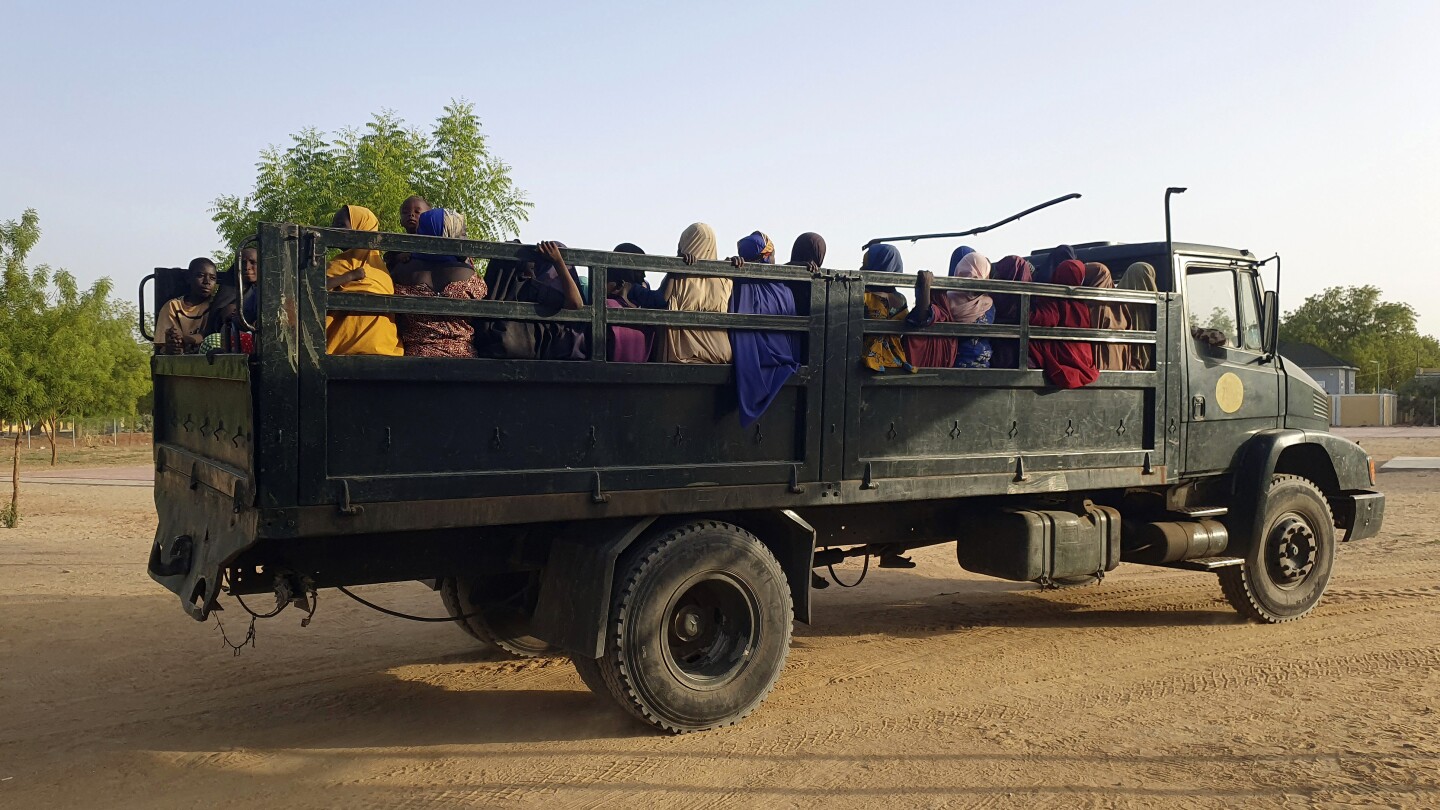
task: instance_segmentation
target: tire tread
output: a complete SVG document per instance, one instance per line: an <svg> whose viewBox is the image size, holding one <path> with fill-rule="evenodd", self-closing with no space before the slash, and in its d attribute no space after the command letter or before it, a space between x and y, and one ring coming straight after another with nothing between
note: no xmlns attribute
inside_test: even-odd
<svg viewBox="0 0 1440 810"><path fill-rule="evenodd" d="M611 621L604 653L597 661L603 681L616 701L630 714L641 721L671 734L677 735L731 726L743 719L764 701L778 680L778 669L750 709L726 720L700 728L681 727L669 722L651 710L625 673L625 658L621 643L626 629L625 619L629 614L636 587L644 575L668 549L700 531L716 529L731 532L752 541L778 571L780 566L766 546L753 534L735 525L715 520L703 520L684 524L656 537L647 544L629 567L624 580L615 590L612 600ZM788 650L793 632L792 622L782 622L784 635L782 649ZM793 599L787 587L782 590L786 615L793 615Z"/></svg>
<svg viewBox="0 0 1440 810"><path fill-rule="evenodd" d="M1248 563L1221 568L1218 574L1223 595L1229 604L1244 617L1267 624L1277 624L1295 621L1309 614L1319 605L1319 599L1304 611L1292 616L1279 616L1266 609L1255 595ZM1267 495L1283 482L1295 481L1314 491L1323 507L1328 527L1333 525L1333 514L1323 492L1309 479L1294 474L1277 474L1272 476ZM1264 542L1264 538L1257 538L1255 542Z"/></svg>
<svg viewBox="0 0 1440 810"><path fill-rule="evenodd" d="M485 646L497 649L515 659L524 659L546 657L554 654L554 648L549 648L539 651L515 645L510 639L501 637L494 632L482 615L454 620L465 632ZM442 601L448 613L452 616L463 616L476 610L475 606L463 604L459 594L459 584L455 578L449 578L442 584L441 591Z"/></svg>

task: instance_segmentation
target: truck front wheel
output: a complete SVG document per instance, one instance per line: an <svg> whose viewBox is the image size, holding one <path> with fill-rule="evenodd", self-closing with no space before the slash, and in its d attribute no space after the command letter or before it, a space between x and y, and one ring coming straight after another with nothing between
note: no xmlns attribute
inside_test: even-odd
<svg viewBox="0 0 1440 810"><path fill-rule="evenodd" d="M629 550L618 565L604 655L596 661L580 663L587 684L598 674L613 697L627 710L646 723L672 733L692 732L733 724L751 712L766 697L782 670L791 639L792 599L784 573L773 555L755 536L731 524L704 520L675 528Z"/></svg>
<svg viewBox="0 0 1440 810"><path fill-rule="evenodd" d="M1272 478L1266 497L1262 532L1245 552L1243 564L1220 569L1219 577L1226 600L1242 615L1266 623L1277 623L1295 620L1307 614L1318 604L1328 584L1336 550L1335 529L1327 501L1315 485L1307 479L1291 475L1277 475Z"/></svg>
<svg viewBox="0 0 1440 810"><path fill-rule="evenodd" d="M533 615L538 587L538 573L518 571L481 576L447 578L442 581L440 589L443 603L451 616L463 617L455 621L469 635L485 644L494 646L514 657L527 658L551 654L555 651L549 645L530 634L530 623Z"/></svg>

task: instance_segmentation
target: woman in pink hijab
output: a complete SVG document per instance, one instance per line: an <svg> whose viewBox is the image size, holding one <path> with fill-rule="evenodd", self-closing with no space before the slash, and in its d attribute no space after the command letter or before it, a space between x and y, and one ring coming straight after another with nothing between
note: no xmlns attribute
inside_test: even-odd
<svg viewBox="0 0 1440 810"><path fill-rule="evenodd" d="M993 324L995 315L995 307L991 296L984 293L951 290L944 293L950 322L962 324ZM959 338L956 355L953 365L958 368L989 368L992 354L990 339L985 337L970 336ZM991 268L989 260L977 252L971 252L961 257L951 268L950 275L955 278L976 279L989 279Z"/></svg>

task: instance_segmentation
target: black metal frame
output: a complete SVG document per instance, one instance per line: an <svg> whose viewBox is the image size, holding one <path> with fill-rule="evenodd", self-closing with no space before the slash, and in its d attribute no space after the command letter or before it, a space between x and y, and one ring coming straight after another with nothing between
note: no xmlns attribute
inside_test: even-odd
<svg viewBox="0 0 1440 810"><path fill-rule="evenodd" d="M358 248L466 255L481 259L529 259L533 246L267 224L260 227L261 279L258 354L251 359L254 424L254 504L263 510L257 531L261 537L314 536L427 525L441 527L695 511L788 508L1017 493L1098 486L1163 485L1178 439L1174 427L1161 424L1177 383L1168 333L1177 303L1175 295L1002 281L937 278L933 288L1019 295L1022 325L936 324L926 333L1017 338L1024 358L1031 338L1138 343L1154 345L1157 365L1149 372L1105 372L1097 383L1075 392L1056 392L1035 369L927 369L916 375L873 375L858 362L866 334L905 332L903 325L864 319L865 287L913 284L913 276L718 262L686 264L677 258L565 249L566 262L588 268L595 304L576 311L548 312L528 303L387 297L325 291L325 260L336 250ZM767 459L699 461L685 452L627 459L625 464L567 464L519 469L472 464L464 469L421 471L410 458L393 471L335 472L337 431L369 441L380 437L356 432L350 412L369 390L419 391L434 384L510 393L533 386L580 391L576 404L603 408L608 392L639 388L720 391L733 383L730 366L608 362L601 341L591 340L592 357L582 361L403 358L326 355L326 311L414 313L584 325L596 336L612 324L796 331L804 336L806 364L789 384L798 396L794 446ZM1140 395L1144 413L1129 426L1137 439L1121 447L1086 447L1058 436L1050 448L1022 442L981 452L940 448L926 455L862 455L855 442L865 395L898 387L928 397L984 397L1003 390L1013 410L1065 400L1079 413L1097 401ZM771 279L794 285L802 314L795 317L610 309L602 304L608 266L692 275ZM1156 332L1030 328L1028 315L1035 296L1157 305ZM701 442L714 421L708 412L698 419L657 416L653 428ZM493 429L487 422L474 439L484 443ZM205 363L204 357L181 357L171 363Z"/></svg>
<svg viewBox="0 0 1440 810"><path fill-rule="evenodd" d="M698 327L802 332L807 363L786 386L804 389L804 435L792 458L765 463L672 464L666 485L783 483L820 480L822 360L826 337L827 291L825 277L806 268L752 264L737 269L726 262L698 262L688 266L677 258L565 249L567 263L590 268L590 283L597 300L581 310L553 312L527 303L391 297L325 291L325 259L332 251L359 248L466 255L478 259L533 259L533 246L277 225L261 226L265 283L261 285L265 327L260 334L260 356L273 375L262 374L256 400L272 401L269 381L287 389L287 370L299 379L296 409L304 415L292 504L312 505L337 502L341 488L356 501L403 501L439 495L460 498L480 491L497 497L556 491L629 489L654 486L660 464L526 470L478 470L462 473L347 476L333 474L327 452L329 420L308 416L329 413L332 386L344 382L384 385L431 382L506 385L537 383L553 385L680 385L724 387L733 379L731 367L655 363L617 364L606 361L604 340L588 340L592 355L586 361L399 358L330 356L325 353L326 312L413 313L514 321L567 323L587 326L591 335L605 335L609 325ZM804 314L792 317L606 308L602 298L609 266L647 271L780 281L810 292L796 297ZM293 292L268 283L276 276L300 280ZM290 324L289 312L298 313L298 330L269 329L270 323ZM268 502L279 504L290 490L272 492Z"/></svg>
<svg viewBox="0 0 1440 810"><path fill-rule="evenodd" d="M865 319L863 298L866 288L914 286L916 275L862 272L850 286L843 476L875 484L877 479L935 475L976 475L1010 470L1019 478L1037 471L1108 467L1156 468L1173 457L1169 443L1161 441L1171 360L1166 336L1170 319L1168 296L1149 292L1009 281L934 277L931 288L936 296L952 290L1019 296L1019 324L934 324L919 330L899 321ZM1020 365L1025 366L1030 340L1058 339L1100 343L1142 343L1154 348L1155 368L1150 371L1104 371L1097 382L1068 393L1047 384L1040 369L919 369L914 375L896 371L877 375L859 362L867 336L881 334L1018 338ZM1033 300L1037 296L1096 302L1141 304L1156 306L1156 331L1147 331L1032 327L1029 323ZM872 391L898 388L912 405L888 418L886 437L901 449L885 454L867 452L855 442L866 428L863 416ZM1092 416L1125 394L1139 392L1139 417L1126 427L1123 418L1113 427L1121 438L1132 432L1139 440L1123 451L1098 446L1084 447L1087 429L1094 435L1100 431ZM1065 422L1042 425L1039 430L1058 429L1054 436L1039 437L1028 420L1043 396L1064 402ZM929 433L925 453L905 453L904 446ZM1050 421L1058 418L1054 407L1045 409ZM1071 433L1057 432L1063 423Z"/></svg>

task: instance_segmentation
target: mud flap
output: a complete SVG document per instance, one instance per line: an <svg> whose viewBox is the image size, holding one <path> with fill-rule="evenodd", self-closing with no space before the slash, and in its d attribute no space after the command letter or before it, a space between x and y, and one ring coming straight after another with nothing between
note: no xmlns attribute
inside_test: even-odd
<svg viewBox="0 0 1440 810"><path fill-rule="evenodd" d="M568 653L589 658L598 658L603 652L603 631L608 618L616 561L621 553L655 521L654 517L635 519L616 519L570 524L564 533L554 541L542 575L538 600L530 631L537 638Z"/></svg>

